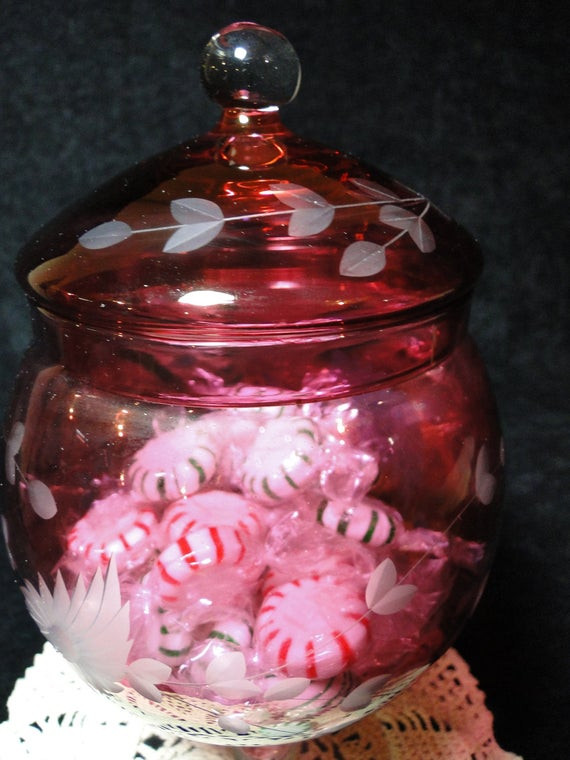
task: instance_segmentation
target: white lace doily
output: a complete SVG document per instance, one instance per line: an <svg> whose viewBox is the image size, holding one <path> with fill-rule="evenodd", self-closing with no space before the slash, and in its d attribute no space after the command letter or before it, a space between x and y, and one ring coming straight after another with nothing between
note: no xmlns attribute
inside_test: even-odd
<svg viewBox="0 0 570 760"><path fill-rule="evenodd" d="M0 760L139 760L230 760L231 752L222 748L193 744L184 739L158 733L140 719L90 689L49 643L18 682L8 701L8 720L0 725ZM335 734L301 744L299 760L423 760L522 760L500 749L493 736L491 715L485 707L484 698L466 664L454 650L450 650L406 691L378 712Z"/></svg>

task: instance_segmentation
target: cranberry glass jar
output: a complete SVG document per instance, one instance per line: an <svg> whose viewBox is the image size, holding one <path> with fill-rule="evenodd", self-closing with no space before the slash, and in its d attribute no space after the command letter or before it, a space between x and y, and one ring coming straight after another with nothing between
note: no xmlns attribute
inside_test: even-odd
<svg viewBox="0 0 570 760"><path fill-rule="evenodd" d="M377 708L405 687L449 646L476 603L489 570L501 494L502 450L495 406L482 363L467 332L470 293L481 268L481 254L470 236L422 196L349 156L297 137L280 124L279 107L296 95L301 74L294 50L278 32L240 22L215 35L205 50L202 73L207 92L224 107L220 123L209 133L134 167L55 219L22 252L17 265L20 280L34 308L35 340L23 362L6 430L6 480L3 523L8 549L31 614L47 638L75 665L90 684L158 725L199 741L247 747L286 744L338 729Z"/></svg>

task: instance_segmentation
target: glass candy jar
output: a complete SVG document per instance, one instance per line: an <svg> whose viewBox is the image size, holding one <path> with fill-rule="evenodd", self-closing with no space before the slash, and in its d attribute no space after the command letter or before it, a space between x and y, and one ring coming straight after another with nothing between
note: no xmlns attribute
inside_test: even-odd
<svg viewBox="0 0 570 760"><path fill-rule="evenodd" d="M202 72L206 90L224 108L220 123L210 132L133 168L56 218L22 251L16 268L34 310L35 341L24 359L6 429L6 480L3 523L9 553L30 612L45 636L74 664L90 684L159 726L203 742L249 747L284 745L340 728L374 710L404 688L449 646L476 603L489 570L501 492L502 450L495 407L482 363L467 332L470 293L482 266L479 250L469 235L421 195L351 157L297 137L280 124L279 107L295 96L301 76L297 56L280 33L242 22L215 35L205 49Z"/></svg>

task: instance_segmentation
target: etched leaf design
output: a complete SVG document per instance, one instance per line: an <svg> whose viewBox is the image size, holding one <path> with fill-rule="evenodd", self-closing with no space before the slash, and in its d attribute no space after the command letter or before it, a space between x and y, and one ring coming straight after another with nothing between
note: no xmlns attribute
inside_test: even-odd
<svg viewBox="0 0 570 760"><path fill-rule="evenodd" d="M6 478L11 485L15 484L16 478L16 465L15 458L19 452L22 444L25 432L25 428L22 422L17 421L13 425L6 441L5 456L5 460Z"/></svg>
<svg viewBox="0 0 570 760"><path fill-rule="evenodd" d="M244 656L241 652L226 652L217 657L208 665L205 675L208 686L221 696L230 699L246 699L261 694L261 689L252 682L246 679L246 662Z"/></svg>
<svg viewBox="0 0 570 760"><path fill-rule="evenodd" d="M212 222L205 222L191 225L183 225L171 236L162 250L167 253L184 253L199 249L213 240L219 233L223 226L223 222L216 223Z"/></svg>
<svg viewBox="0 0 570 760"><path fill-rule="evenodd" d="M48 486L39 480L28 481L27 487L30 504L38 516L44 519L49 519L55 516L58 511L56 502Z"/></svg>
<svg viewBox="0 0 570 760"><path fill-rule="evenodd" d="M388 558L380 563L372 573L366 587L365 598L367 606L371 609L379 602L390 589L394 587L397 581L397 572L394 564L392 560Z"/></svg>
<svg viewBox="0 0 570 760"><path fill-rule="evenodd" d="M363 240L354 242L346 248L341 259L339 270L340 274L344 276L357 277L365 277L377 274L385 268L386 260L386 255L384 246L368 241Z"/></svg>
<svg viewBox="0 0 570 760"><path fill-rule="evenodd" d="M295 678L277 679L275 683L272 683L264 693L264 699L271 701L285 700L294 698L300 695L310 684L310 679L301 677Z"/></svg>
<svg viewBox="0 0 570 760"><path fill-rule="evenodd" d="M219 717L218 724L222 729L230 731L239 735L245 735L249 733L250 727L241 715L233 714L235 715L223 715Z"/></svg>
<svg viewBox="0 0 570 760"><path fill-rule="evenodd" d="M360 178L350 178L350 182L370 197L380 200L398 200L398 196L394 192L375 182Z"/></svg>
<svg viewBox="0 0 570 760"><path fill-rule="evenodd" d="M175 220L183 224L191 224L214 221L219 221L224 219L222 210L217 204L209 200L200 198L184 198L173 200L170 205L170 211Z"/></svg>
<svg viewBox="0 0 570 760"><path fill-rule="evenodd" d="M379 217L381 221L390 226L392 226L398 229L407 231L417 220L417 215L407 209L390 204L380 208Z"/></svg>
<svg viewBox="0 0 570 760"><path fill-rule="evenodd" d="M365 708L369 705L376 692L382 688L389 679L389 675L380 675L369 679L357 687L343 699L339 706L340 710L346 712L350 712Z"/></svg>
<svg viewBox="0 0 570 760"><path fill-rule="evenodd" d="M303 186L292 183L278 183L270 185L271 189L283 204L293 209L289 223L288 231L290 236L295 237L307 236L317 234L327 228L332 223L336 208L327 202L323 197Z"/></svg>
<svg viewBox="0 0 570 760"><path fill-rule="evenodd" d="M397 585L397 573L393 561L387 558L373 571L366 588L365 597L367 605L372 612L381 615L393 614L404 608L409 602L417 590L416 586L409 584Z"/></svg>
<svg viewBox="0 0 570 760"><path fill-rule="evenodd" d="M93 250L106 248L122 242L131 236L133 231L127 223L113 220L99 225L80 236L78 241L80 245L87 249Z"/></svg>
<svg viewBox="0 0 570 760"><path fill-rule="evenodd" d="M392 589L391 589L378 601L370 608L375 614L382 615L388 615L396 613L406 607L417 591L417 587L411 584L395 585Z"/></svg>
<svg viewBox="0 0 570 760"><path fill-rule="evenodd" d="M14 485L16 481L16 464L14 455L11 455L7 448L6 450L5 455L5 468L6 478L8 482L12 485Z"/></svg>
<svg viewBox="0 0 570 760"><path fill-rule="evenodd" d="M171 202L170 210L174 218L181 223L181 227L169 237L163 249L166 253L180 253L192 251L202 247L207 244L217 236L223 227L224 217L221 208L215 203L206 199L196 198L188 198L186 199L178 199Z"/></svg>
<svg viewBox="0 0 570 760"><path fill-rule="evenodd" d="M17 420L13 425L6 441L6 447L14 457L19 452L25 435L25 427L23 423Z"/></svg>
<svg viewBox="0 0 570 760"><path fill-rule="evenodd" d="M291 208L298 209L319 207L324 208L330 205L324 198L315 192L303 186L287 182L275 183L270 185L271 190L283 204Z"/></svg>
<svg viewBox="0 0 570 760"><path fill-rule="evenodd" d="M326 208L306 209L295 209L291 215L288 228L288 232L291 237L299 237L315 235L329 227L333 220L335 211L334 207L330 206Z"/></svg>
<svg viewBox="0 0 570 760"><path fill-rule="evenodd" d="M246 673L246 664L244 656L241 652L225 652L218 656L208 665L205 675L207 683L215 683L219 681L242 679Z"/></svg>
<svg viewBox="0 0 570 760"><path fill-rule="evenodd" d="M427 253L433 251L436 246L435 239L431 230L423 218L418 216L409 210L401 207L389 204L380 209L379 217L381 221L388 225L404 231L408 233L420 251Z"/></svg>
<svg viewBox="0 0 570 760"><path fill-rule="evenodd" d="M6 518L2 515L0 515L0 522L2 530L2 534L4 541L7 556L11 567L14 571L16 568L14 558L10 548L10 542L9 531L7 522Z"/></svg>
<svg viewBox="0 0 570 760"><path fill-rule="evenodd" d="M432 252L436 246L434 235L424 219L418 217L415 224L411 225L407 232L421 252L426 253Z"/></svg>
<svg viewBox="0 0 570 760"><path fill-rule="evenodd" d="M127 669L127 678L132 687L143 696L152 701L159 702L162 700L162 694L155 684L165 682L170 676L171 672L171 668L165 664L156 660L149 658L141 658L131 663Z"/></svg>
<svg viewBox="0 0 570 760"><path fill-rule="evenodd" d="M477 497L482 504L486 505L490 504L494 496L496 488L496 479L493 474L489 472L489 459L487 447L483 445L478 453L475 470L475 489Z"/></svg>

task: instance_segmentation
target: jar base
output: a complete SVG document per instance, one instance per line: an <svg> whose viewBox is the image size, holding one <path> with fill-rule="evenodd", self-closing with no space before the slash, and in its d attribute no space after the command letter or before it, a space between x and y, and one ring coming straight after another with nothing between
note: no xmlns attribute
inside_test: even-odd
<svg viewBox="0 0 570 760"><path fill-rule="evenodd" d="M293 743L295 744L280 745L276 747L267 747L235 748L233 751L233 756L235 760L295 760L298 754L300 743Z"/></svg>

